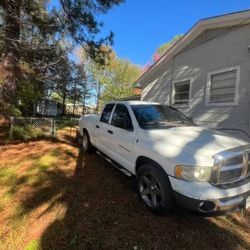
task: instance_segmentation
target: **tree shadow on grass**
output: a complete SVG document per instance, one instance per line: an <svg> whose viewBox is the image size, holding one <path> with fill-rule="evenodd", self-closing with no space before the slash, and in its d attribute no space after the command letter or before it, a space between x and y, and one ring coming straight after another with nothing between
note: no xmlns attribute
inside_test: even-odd
<svg viewBox="0 0 250 250"><path fill-rule="evenodd" d="M243 239L240 239L238 235L218 226L209 219L192 215L184 210L179 210L169 215L161 217L155 216L149 212L138 202L134 186L134 180L125 176L115 169L111 167L94 153L88 154L84 154L80 149L76 162L76 167L73 175L68 175L64 172L60 170L47 171L46 173L49 180L48 185L37 186L36 192L22 202L23 212L27 214L44 203L53 200L45 211L41 215L50 211L56 204L61 203L66 207L66 212L62 219L57 218L53 222L43 233L40 244L42 249L161 249L231 249L242 248L249 249L249 243Z"/></svg>

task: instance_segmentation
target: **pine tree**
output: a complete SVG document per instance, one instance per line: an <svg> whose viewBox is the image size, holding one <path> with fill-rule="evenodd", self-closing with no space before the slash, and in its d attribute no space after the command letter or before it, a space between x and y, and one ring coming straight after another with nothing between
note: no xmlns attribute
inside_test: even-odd
<svg viewBox="0 0 250 250"><path fill-rule="evenodd" d="M27 79L36 76L38 71L39 78L37 82L49 83L49 79L40 79L43 71L47 77L53 70L57 70L55 65L60 61L60 57L56 59L55 57L59 55L64 56L63 48L60 43L64 41L81 44L85 49L89 55L102 63L103 57L98 56L100 53L100 48L102 44L111 44L113 36L112 32L108 37L97 41L96 36L100 31L102 24L96 21L96 16L106 12L115 5L121 4L122 0L58 0L59 8L53 8L50 12L47 8L48 0L1 0L0 5L2 25L0 27L0 50L2 54L0 58L0 71L1 75L0 82L0 113L4 105L10 104L17 105L17 94L18 90L23 88L25 81L27 84Z"/></svg>

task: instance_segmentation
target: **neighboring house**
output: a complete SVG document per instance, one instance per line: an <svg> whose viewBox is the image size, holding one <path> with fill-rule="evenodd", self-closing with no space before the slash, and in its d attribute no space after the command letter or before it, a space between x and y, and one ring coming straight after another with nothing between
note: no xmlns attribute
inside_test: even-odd
<svg viewBox="0 0 250 250"><path fill-rule="evenodd" d="M232 128L240 129L250 134L250 10L203 19L198 22L180 39L153 65L140 77L136 83L142 88L141 100L146 101L154 101L174 106L189 116L193 118L196 123L209 127Z"/></svg>
<svg viewBox="0 0 250 250"><path fill-rule="evenodd" d="M45 116L57 116L62 114L62 104L58 102L53 100L46 99L39 102L38 101L37 110L37 114ZM65 108L65 114L68 115L75 115L82 116L80 115L85 114L93 113L95 112L95 108L88 106L84 106L83 108L83 104L75 104L75 106L71 103L66 103Z"/></svg>
<svg viewBox="0 0 250 250"><path fill-rule="evenodd" d="M58 102L57 102L53 100L45 99L40 101L39 100L37 107L37 114L45 116L56 116L60 114L59 110L58 106L59 106Z"/></svg>
<svg viewBox="0 0 250 250"><path fill-rule="evenodd" d="M73 114L75 115L79 115L93 113L95 112L95 108L88 106L83 106L83 104L80 104L78 103L74 105L73 103L67 103L66 106L66 114L73 115Z"/></svg>

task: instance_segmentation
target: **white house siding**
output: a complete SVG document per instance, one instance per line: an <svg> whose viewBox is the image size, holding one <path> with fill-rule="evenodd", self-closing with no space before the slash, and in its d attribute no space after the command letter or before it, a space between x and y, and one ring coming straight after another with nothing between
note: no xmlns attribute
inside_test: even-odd
<svg viewBox="0 0 250 250"><path fill-rule="evenodd" d="M171 87L172 67L171 62L168 63L163 65L157 70L157 74L152 75L151 77L147 79L147 86L143 89L141 97L142 100L153 101L159 101L165 104L170 104L170 95Z"/></svg>
<svg viewBox="0 0 250 250"><path fill-rule="evenodd" d="M210 127L236 128L244 130L250 134L250 53L247 51L250 44L250 25L235 30L215 39L208 41L196 47L180 53L173 59L166 64L162 63L161 67L155 71L153 75L142 80L141 84L143 89L142 94L142 100L155 101L163 103L170 104L170 92L172 82L179 81L189 78L192 78L191 93L191 100L189 106L178 106L179 109L192 118L199 124ZM205 93L208 73L211 72L235 66L240 66L240 72L239 95L238 105L212 106L206 106L205 101ZM151 84L151 88L147 87L147 83Z"/></svg>

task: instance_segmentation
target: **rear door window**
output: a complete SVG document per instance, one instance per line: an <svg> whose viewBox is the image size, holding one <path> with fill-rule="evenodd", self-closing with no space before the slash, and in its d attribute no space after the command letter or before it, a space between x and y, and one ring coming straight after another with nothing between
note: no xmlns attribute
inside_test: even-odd
<svg viewBox="0 0 250 250"><path fill-rule="evenodd" d="M128 110L126 106L122 104L117 104L115 110L114 110L111 124L115 126L116 120L120 119L124 119L125 120L127 125L127 129L126 130L132 131L133 129L132 121Z"/></svg>
<svg viewBox="0 0 250 250"><path fill-rule="evenodd" d="M100 121L106 123L110 122L109 121L109 119L115 104L107 104L104 109L101 116Z"/></svg>

